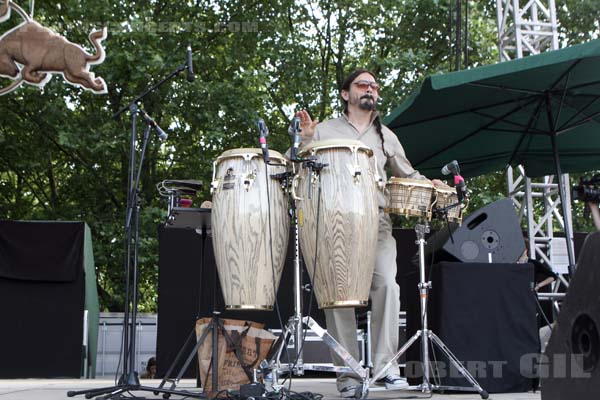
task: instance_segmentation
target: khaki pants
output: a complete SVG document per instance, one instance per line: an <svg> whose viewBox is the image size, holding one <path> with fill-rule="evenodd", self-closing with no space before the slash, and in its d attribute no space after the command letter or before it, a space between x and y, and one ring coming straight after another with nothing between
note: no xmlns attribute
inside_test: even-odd
<svg viewBox="0 0 600 400"><path fill-rule="evenodd" d="M389 215L380 212L376 262L370 293L372 316L372 354L374 369L374 373L378 373L391 358L396 354L398 347L398 320L400 309L399 287L395 280L397 271L396 258L396 242L392 235L392 225ZM359 360L358 342L356 332L357 328L354 308L349 308L325 309L326 322L328 331L355 359ZM338 373L337 387L340 391L345 387L359 383L358 377L354 374ZM397 362L387 370L387 374L398 374L399 370ZM335 365L344 366L343 361L332 351L332 356Z"/></svg>

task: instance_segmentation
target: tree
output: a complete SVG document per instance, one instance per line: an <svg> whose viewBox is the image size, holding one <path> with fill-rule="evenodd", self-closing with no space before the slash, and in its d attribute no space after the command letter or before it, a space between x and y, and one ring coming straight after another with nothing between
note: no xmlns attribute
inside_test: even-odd
<svg viewBox="0 0 600 400"><path fill-rule="evenodd" d="M270 147L283 153L290 144L285 130L296 109L306 108L321 121L340 112L338 94L343 76L359 65L378 72L383 85L381 111L384 115L401 102L427 74L451 71L450 0L385 0L374 2L307 0L299 3L289 0L273 0L242 2L227 0L190 1L183 4L163 0L117 1L63 0L56 2L37 2L35 19L91 51L86 35L95 28L108 25L110 35L104 43L107 55L104 63L91 69L106 80L110 91L101 97L65 84L60 76L55 76L43 91L27 85L0 99L0 212L3 218L41 220L84 220L91 226L102 310L116 311L123 310L123 229L126 195L130 126L127 112L115 121L111 116L147 87L185 62L185 46L192 43L197 79L189 84L182 75L145 99L142 106L170 135L164 144L152 137L140 181L142 199L140 265L140 311L155 311L158 267L157 225L165 219L166 205L154 186L163 179L199 179L206 184L197 201L208 199L213 160L226 149L257 146L256 118L263 117L271 129ZM494 2L470 2L470 65L490 64L497 61ZM595 1L578 2L573 0L560 7L565 37L574 42L598 35ZM501 194L501 173L472 182L481 203ZM17 23L12 19L1 24L2 32ZM1 87L9 81L0 77Z"/></svg>

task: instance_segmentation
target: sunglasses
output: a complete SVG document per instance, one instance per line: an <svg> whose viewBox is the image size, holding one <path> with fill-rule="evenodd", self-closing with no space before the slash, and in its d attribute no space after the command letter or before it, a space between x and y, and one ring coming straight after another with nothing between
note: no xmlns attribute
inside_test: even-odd
<svg viewBox="0 0 600 400"><path fill-rule="evenodd" d="M359 89L363 90L367 90L369 87L374 91L378 91L380 87L378 83L373 81L359 80L361 81L353 82L354 86L355 84Z"/></svg>

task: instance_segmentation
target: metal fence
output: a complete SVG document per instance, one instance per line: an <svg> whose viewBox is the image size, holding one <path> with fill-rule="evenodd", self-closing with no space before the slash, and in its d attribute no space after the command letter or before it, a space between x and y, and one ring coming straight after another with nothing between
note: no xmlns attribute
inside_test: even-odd
<svg viewBox="0 0 600 400"><path fill-rule="evenodd" d="M122 372L123 361L120 356L122 352L123 313L100 313L98 339L98 345L96 365L96 378L110 377L114 376L118 371ZM148 359L156 355L157 321L157 314L138 314L136 324L135 370L140 373L145 370Z"/></svg>

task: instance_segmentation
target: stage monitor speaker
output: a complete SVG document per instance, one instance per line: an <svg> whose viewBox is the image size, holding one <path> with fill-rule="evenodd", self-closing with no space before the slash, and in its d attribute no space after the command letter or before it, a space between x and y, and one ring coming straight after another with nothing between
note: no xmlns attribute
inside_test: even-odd
<svg viewBox="0 0 600 400"><path fill-rule="evenodd" d="M492 203L472 213L464 219L462 225L451 224L448 229L443 228L427 239L428 245L426 250L427 254L438 253L440 249L447 254L436 255L436 260L458 260L463 262L486 263L490 262L497 263L511 263L516 262L525 249L525 245L518 217L511 199L503 199Z"/></svg>
<svg viewBox="0 0 600 400"><path fill-rule="evenodd" d="M600 286L600 232L596 232L589 235L586 239L579 257L576 271L570 283L567 294L563 301L556 325L550 339L540 366L540 373L542 380L542 400L596 398L600 392L600 294L598 290Z"/></svg>

